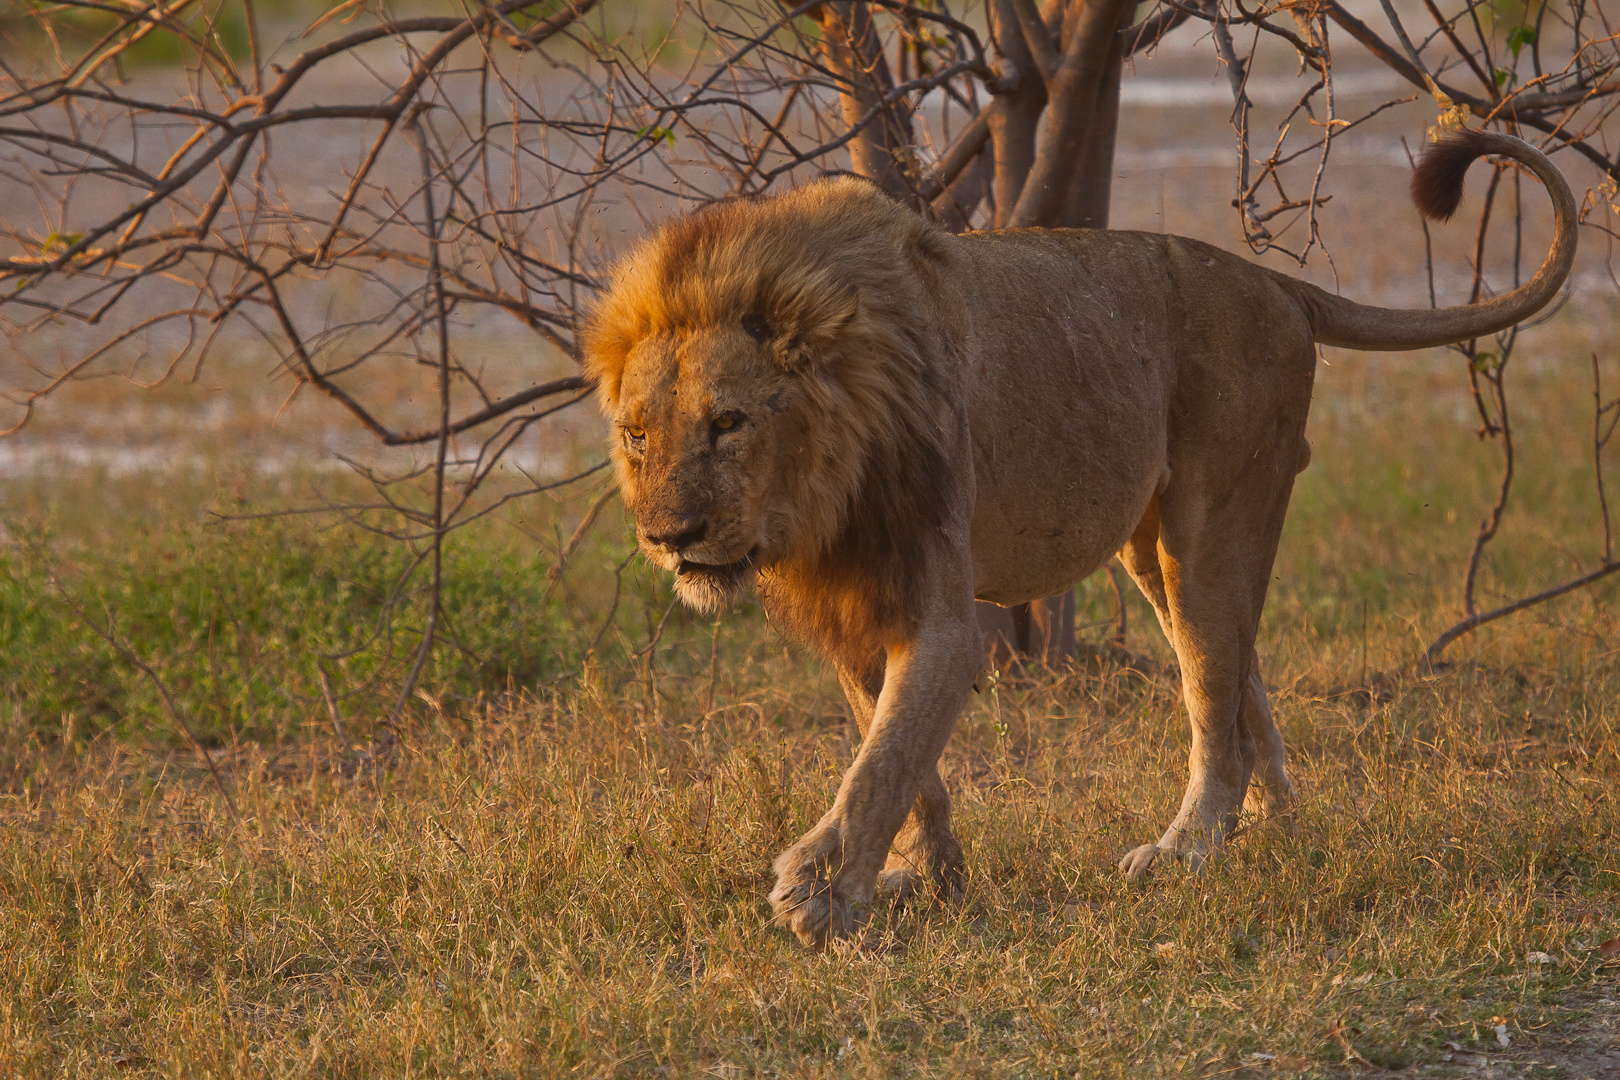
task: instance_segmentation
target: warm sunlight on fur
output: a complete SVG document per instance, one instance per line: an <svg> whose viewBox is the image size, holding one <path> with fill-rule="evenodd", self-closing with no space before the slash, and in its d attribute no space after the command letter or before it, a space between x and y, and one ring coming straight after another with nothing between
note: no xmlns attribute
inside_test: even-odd
<svg viewBox="0 0 1620 1080"><path fill-rule="evenodd" d="M1453 205L1468 162L1488 152L1516 158L1544 183L1554 203L1558 236L1540 272L1522 288L1483 304L1406 312L1359 305L1195 241L1155 234L1047 229L949 236L860 180L830 179L782 197L720 204L663 227L619 269L587 335L587 362L614 428L613 457L643 552L674 575L682 598L713 611L753 581L773 615L820 647L835 662L864 739L830 812L777 862L772 902L780 922L812 945L852 932L877 889L955 891L962 859L936 763L983 661L974 598L1008 605L1064 590L1117 553L1154 608L1179 660L1193 732L1190 781L1179 812L1160 839L1126 854L1121 869L1138 878L1163 854L1197 866L1219 850L1245 803L1273 815L1289 806L1293 790L1253 646L1294 477L1310 459L1304 432L1319 342L1378 350L1412 349L1480 336L1527 317L1555 296L1574 258L1575 208L1564 181L1541 153L1508 136L1466 132L1427 158L1413 189L1427 211Z"/></svg>

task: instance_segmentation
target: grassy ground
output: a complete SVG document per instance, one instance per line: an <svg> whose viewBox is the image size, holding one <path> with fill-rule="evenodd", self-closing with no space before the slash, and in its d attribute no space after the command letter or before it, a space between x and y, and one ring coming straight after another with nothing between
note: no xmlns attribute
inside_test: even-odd
<svg viewBox="0 0 1620 1080"><path fill-rule="evenodd" d="M1438 674L1405 668L1454 617L1466 545L1497 479L1450 369L1334 355L1320 373L1312 468L1301 477L1260 646L1303 796L1295 827L1254 822L1213 870L1126 887L1113 868L1121 852L1158 834L1180 797L1188 738L1166 652L1144 604L1130 602L1130 645L1145 663L996 680L970 704L944 763L970 868L966 900L950 908L880 912L860 945L814 956L766 925L769 859L825 809L853 747L833 679L750 610L714 626L677 613L652 652L638 657L669 595L653 576L626 570L619 623L598 635L624 537L613 521L565 591L541 607L546 568L587 502L524 510L464 536L450 574L458 641L430 671L387 770L333 735L311 653L339 653L374 623L391 568L385 546L302 520L210 526L174 488L143 515L94 514L98 489L7 490L10 541L0 551L0 624L6 661L0 760L0 1075L982 1076L1337 1075L1432 1064L1471 1048L1556 1076L1559 1044L1614 987L1615 971L1596 946L1620 934L1616 617L1611 583L1464 638ZM1598 553L1584 343L1570 334L1515 382L1524 441L1516 509L1482 576L1482 603L1593 564ZM64 594L147 656L203 731L235 812L144 683L82 624ZM389 704L383 691L342 698L349 736L363 745ZM1082 636L1096 641L1113 615L1105 579L1080 586ZM374 651L365 662L397 679L400 654ZM342 695L366 674L331 662ZM1340 692L1376 680L1379 695Z"/></svg>

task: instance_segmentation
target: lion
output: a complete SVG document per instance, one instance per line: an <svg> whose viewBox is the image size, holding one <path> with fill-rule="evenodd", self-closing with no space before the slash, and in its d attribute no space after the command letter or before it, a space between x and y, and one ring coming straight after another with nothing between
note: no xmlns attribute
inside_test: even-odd
<svg viewBox="0 0 1620 1080"><path fill-rule="evenodd" d="M773 918L814 948L856 930L877 893L956 892L964 863L937 763L985 660L974 600L1010 605L1066 590L1116 554L1150 602L1177 657L1192 731L1189 780L1179 810L1159 840L1125 853L1119 868L1134 880L1165 858L1197 867L1219 852L1245 806L1268 817L1286 811L1295 794L1253 646L1294 478L1311 459L1305 431L1319 343L1368 350L1413 350L1491 334L1543 308L1567 278L1576 248L1576 206L1558 170L1534 147L1501 133L1460 132L1430 147L1413 177L1413 197L1423 214L1444 220L1457 208L1468 164L1486 153L1513 159L1540 180L1552 199L1557 234L1539 271L1519 289L1479 304L1415 312L1364 306L1192 239L1142 232L1028 229L950 235L864 180L822 179L784 195L721 202L664 225L620 265L586 325L584 359L612 428L611 459L644 556L673 575L678 596L712 613L754 583L768 612L831 659L862 736L830 810L774 862Z"/></svg>

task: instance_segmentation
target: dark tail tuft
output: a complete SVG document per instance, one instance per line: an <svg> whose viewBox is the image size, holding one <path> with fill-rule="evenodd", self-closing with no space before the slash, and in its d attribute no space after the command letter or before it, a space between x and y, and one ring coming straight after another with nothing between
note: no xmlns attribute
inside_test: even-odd
<svg viewBox="0 0 1620 1080"><path fill-rule="evenodd" d="M1452 216L1460 204L1466 172L1473 161L1494 149L1494 139L1485 132L1464 130L1448 135L1425 150L1411 180L1410 192L1419 212L1429 220L1446 221Z"/></svg>

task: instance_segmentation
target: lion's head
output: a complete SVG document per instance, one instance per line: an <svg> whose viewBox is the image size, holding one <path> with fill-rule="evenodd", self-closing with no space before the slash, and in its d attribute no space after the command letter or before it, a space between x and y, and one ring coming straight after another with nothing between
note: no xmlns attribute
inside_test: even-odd
<svg viewBox="0 0 1620 1080"><path fill-rule="evenodd" d="M822 554L835 545L873 476L873 458L905 445L909 459L937 443L943 417L924 355L939 338L934 262L943 257L940 236L919 217L862 180L825 180L781 197L721 203L669 224L645 241L618 269L589 323L584 357L612 426L612 453L625 502L635 517L640 547L651 561L675 573L678 595L699 610L717 610L754 579L755 572L790 559Z"/></svg>

